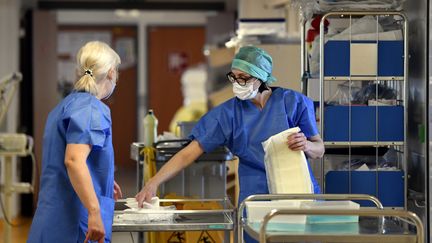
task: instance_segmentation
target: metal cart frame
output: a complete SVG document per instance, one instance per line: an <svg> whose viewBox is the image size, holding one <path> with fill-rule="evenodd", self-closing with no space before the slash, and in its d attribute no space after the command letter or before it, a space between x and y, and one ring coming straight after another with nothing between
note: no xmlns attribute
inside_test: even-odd
<svg viewBox="0 0 432 243"><path fill-rule="evenodd" d="M377 209L382 210L383 207L380 201L375 197L369 195L359 194L263 194L259 195L252 195L246 198L240 205L237 214L237 243L243 243L243 230L246 223L245 219L243 215L247 200L248 201L252 201L275 200L365 200L374 203ZM302 210L307 212L308 210Z"/></svg>
<svg viewBox="0 0 432 243"><path fill-rule="evenodd" d="M274 209L264 217L260 230L259 237L259 242L263 243L267 242L267 236L266 232L269 221L274 217L278 215L284 215L288 214L293 215L347 215L370 216L374 216L378 217L387 216L403 217L413 221L417 229L416 238L417 243L424 243L424 230L423 225L419 217L414 213L407 211L387 209L382 210L374 209L346 210L310 210L312 209L304 210L282 210ZM334 235L329 234L325 235L317 235L287 236L281 236L277 239L285 241L287 240L296 241L300 239L316 240L334 242L369 242L374 237L379 237L380 242L394 242L404 240L403 242L409 242L409 238L412 235L393 235L392 237L388 235L364 235L360 236L352 235Z"/></svg>
<svg viewBox="0 0 432 243"><path fill-rule="evenodd" d="M230 232L233 231L236 236L236 210L228 198L224 199L160 199L160 203L191 202L220 202L224 207L224 209L204 210L162 210L157 214L169 213L173 213L181 218L177 221L168 223L163 221L159 222L137 223L128 222L126 223L114 223L112 230L114 232L152 232L175 231L225 231L224 242L230 242ZM223 216L223 221L219 222L211 221L211 216L213 215ZM188 215L194 217L202 215L204 217L197 222L193 219L189 220L185 219ZM119 214L133 214L133 212L116 211L114 212L114 217ZM126 200L119 200L120 204Z"/></svg>
<svg viewBox="0 0 432 243"><path fill-rule="evenodd" d="M212 227L217 227L212 230L219 230L216 228L222 228L222 230L236 230L236 226L235 219L236 221L235 211L234 207L231 202L228 198L220 199L160 199L160 202L194 202L217 201L222 202L229 201L229 206L224 210L176 210L175 213L179 215L194 214L205 214L224 213L227 217L234 209L234 216L231 216L233 219L232 227L224 226L209 226ZM137 191L139 191L144 185L144 156L140 151L145 147L143 143L135 142L130 145L130 158L136 162L136 173L137 183L136 181ZM134 232L138 232L138 242L144 242L144 232L150 232L154 230L161 231L171 231L168 229L162 230L161 228L167 228L160 224L158 225L154 224L154 227L148 224L139 226L128 225L124 227L117 226L113 227L113 231ZM170 226L173 228L187 228L187 230L205 230L206 226L200 227L197 225L177 224L177 226ZM230 152L225 159L228 160L232 159L232 155ZM173 142L171 141L164 141L167 142ZM181 142L180 140L175 142ZM120 199L119 202L123 202Z"/></svg>
<svg viewBox="0 0 432 243"><path fill-rule="evenodd" d="M352 105L350 101L349 106L349 141L341 142L324 142L325 146L340 146L349 148L348 160L351 164L351 148L354 146L371 146L376 148L384 146L403 146L402 165L404 176L404 208L407 208L407 163L408 158L407 149L407 130L408 102L407 98L408 64L408 23L406 15L404 13L396 11L335 11L324 14L320 23L320 67L319 84L320 120L320 129L323 140L325 136L324 125L324 95L324 88L325 82L338 81L348 81L350 93L351 91L352 81L365 80L374 81L377 87L379 80L388 81L403 82L403 101L404 109L403 114L404 138L403 142L392 141L386 142L382 142L378 141L378 137L375 142L355 142L351 141L351 119L351 109ZM324 54L325 56L324 49L325 37L324 30L324 23L330 16L349 16L351 24L352 16L369 16L399 16L403 21L403 43L404 49L403 56L403 79L396 77L379 77L378 75L373 77L354 77L350 76L341 78L337 77L324 77ZM325 171L324 158L322 158L320 168L321 172L320 177L320 181L323 189L325 192ZM306 53L303 41L302 44L302 71L305 72L305 57ZM376 182L375 184L377 194L378 192L378 169L376 169ZM378 135L378 109L376 109L376 132ZM348 173L349 189L351 192L351 173ZM376 41L379 41L378 34L378 29ZM304 33L303 31L302 36L304 41ZM351 33L350 35L350 43L351 41ZM378 91L376 91L376 95L378 95Z"/></svg>

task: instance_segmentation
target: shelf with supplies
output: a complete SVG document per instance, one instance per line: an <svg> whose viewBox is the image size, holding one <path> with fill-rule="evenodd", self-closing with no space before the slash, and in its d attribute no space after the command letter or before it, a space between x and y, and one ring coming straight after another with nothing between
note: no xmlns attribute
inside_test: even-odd
<svg viewBox="0 0 432 243"><path fill-rule="evenodd" d="M377 142L373 141L357 142L341 141L343 142L333 141L325 141L324 144L326 147L333 148L350 146L353 147L360 147L364 146L371 147L377 147L396 146L403 146L405 142L401 141L387 141Z"/></svg>
<svg viewBox="0 0 432 243"><path fill-rule="evenodd" d="M351 12L347 11L327 13L321 18L319 46L319 117L321 133L327 152L321 160L321 184L324 193L349 194L366 194L374 196L383 202L384 207L395 208L406 208L406 180L407 176L406 161L407 101L406 97L408 68L407 61L407 20L402 12ZM329 35L324 28L324 20L331 24L334 20L345 23L346 29L338 32L339 36ZM392 22L394 26L387 25Z"/></svg>
<svg viewBox="0 0 432 243"><path fill-rule="evenodd" d="M399 77L391 76L350 76L352 77L346 76L325 76L324 79L324 81L350 81L348 80L355 81L404 81L404 77L397 76Z"/></svg>

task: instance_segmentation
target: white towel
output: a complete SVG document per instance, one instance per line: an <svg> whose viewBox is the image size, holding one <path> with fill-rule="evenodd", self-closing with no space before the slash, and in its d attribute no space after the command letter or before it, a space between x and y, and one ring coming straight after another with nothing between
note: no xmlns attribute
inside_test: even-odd
<svg viewBox="0 0 432 243"><path fill-rule="evenodd" d="M143 204L143 209L156 209L160 207L159 202L159 198L157 197L153 197L152 196L150 204L144 201ZM125 205L130 208L133 209L139 209L138 207L138 203L136 199L134 198L126 198L125 201L126 201Z"/></svg>
<svg viewBox="0 0 432 243"><path fill-rule="evenodd" d="M143 204L143 208L138 208L138 203L135 198L126 198L125 201L126 201L125 205L130 208L121 211L123 212L115 214L114 221L117 223L125 223L131 221L140 223L144 223L162 221L171 221L175 218L175 214L172 211L177 209L174 205L168 206L159 206L159 197L153 197L150 203L144 202ZM170 210L167 212L163 211Z"/></svg>
<svg viewBox="0 0 432 243"><path fill-rule="evenodd" d="M265 153L265 165L269 190L270 193L274 194L289 193L293 194L300 193L314 193L313 184L310 176L306 158L303 151L294 151L289 148L287 144L287 137L291 134L300 132L300 128L296 127L279 133L271 137L262 143Z"/></svg>

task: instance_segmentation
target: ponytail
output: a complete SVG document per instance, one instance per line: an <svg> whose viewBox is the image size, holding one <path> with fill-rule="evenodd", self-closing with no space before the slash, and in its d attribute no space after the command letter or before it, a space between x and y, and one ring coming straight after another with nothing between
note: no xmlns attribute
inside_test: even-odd
<svg viewBox="0 0 432 243"><path fill-rule="evenodd" d="M120 64L120 58L117 53L106 44L102 42L98 41L91 41L86 44L78 51L77 56L77 68L78 80L75 82L74 87L75 90L85 91L90 93L96 96L98 95L98 83L106 78L110 69L115 68Z"/></svg>
<svg viewBox="0 0 432 243"><path fill-rule="evenodd" d="M91 75L87 74L86 74L82 76L81 77L74 85L74 89L76 90L83 91L90 93L94 95L97 95L97 88L95 80Z"/></svg>

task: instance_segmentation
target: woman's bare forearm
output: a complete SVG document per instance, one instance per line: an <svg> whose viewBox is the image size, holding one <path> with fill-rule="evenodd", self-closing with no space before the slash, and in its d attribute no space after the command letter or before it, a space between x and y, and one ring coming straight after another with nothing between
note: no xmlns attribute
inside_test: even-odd
<svg viewBox="0 0 432 243"><path fill-rule="evenodd" d="M86 161L87 156L90 152L90 145L76 144L70 145L68 144L66 148L65 163L67 170L68 175L72 185L75 191L83 204L87 209L89 213L94 212L99 212L100 210L99 204L94 188L89 170Z"/></svg>
<svg viewBox="0 0 432 243"><path fill-rule="evenodd" d="M312 137L307 140L307 149L308 150L304 151L307 157L312 159L316 159L321 158L324 154L325 150L323 142L319 135L317 135Z"/></svg>

